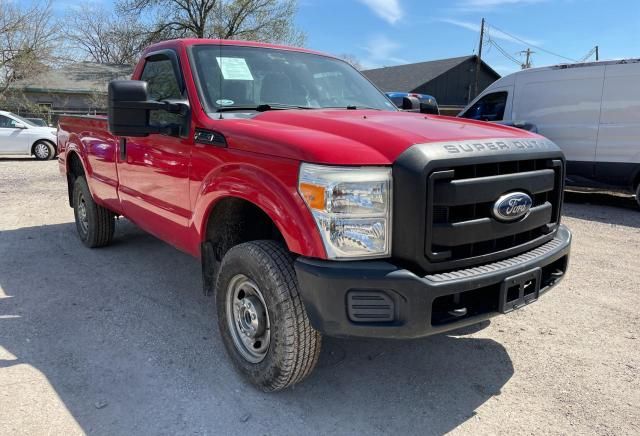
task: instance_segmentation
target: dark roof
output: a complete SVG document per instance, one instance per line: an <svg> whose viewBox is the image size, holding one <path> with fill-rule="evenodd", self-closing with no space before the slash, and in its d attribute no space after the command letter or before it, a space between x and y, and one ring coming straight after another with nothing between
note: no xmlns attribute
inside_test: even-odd
<svg viewBox="0 0 640 436"><path fill-rule="evenodd" d="M470 59L476 59L476 55L472 55L417 63L386 67L362 71L362 73L366 76L380 88L386 92L396 91L407 92L411 91L428 82L466 61ZM498 78L501 76L492 69L486 63L482 62L485 67Z"/></svg>
<svg viewBox="0 0 640 436"><path fill-rule="evenodd" d="M11 87L14 89L20 89L25 91L40 92L81 93L91 93L95 92L106 93L109 81L116 79L129 79L133 72L133 66L129 65L108 64L89 62L80 62L66 65L60 68L54 68L46 70L31 78L15 82Z"/></svg>

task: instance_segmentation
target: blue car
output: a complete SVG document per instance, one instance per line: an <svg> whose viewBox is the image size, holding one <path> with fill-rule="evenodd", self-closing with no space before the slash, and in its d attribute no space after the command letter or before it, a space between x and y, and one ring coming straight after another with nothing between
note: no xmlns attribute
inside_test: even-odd
<svg viewBox="0 0 640 436"><path fill-rule="evenodd" d="M398 92L387 92L386 94L398 108L406 110L415 110L416 108L411 104L411 100L417 99L419 103L419 112L423 113L439 115L440 114L436 98L430 95L414 93Z"/></svg>

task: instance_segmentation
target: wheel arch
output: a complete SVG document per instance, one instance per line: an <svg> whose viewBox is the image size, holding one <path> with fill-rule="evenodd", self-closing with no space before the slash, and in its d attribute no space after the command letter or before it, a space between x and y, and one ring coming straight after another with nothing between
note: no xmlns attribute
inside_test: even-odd
<svg viewBox="0 0 640 436"><path fill-rule="evenodd" d="M86 172L83 161L78 150L74 149L67 150L65 162L66 166L66 173L68 192L68 198L70 207L73 207L73 192L75 180L80 176L86 176Z"/></svg>
<svg viewBox="0 0 640 436"><path fill-rule="evenodd" d="M313 218L300 197L295 186L288 186L279 179L264 169L250 165L240 165L236 164L216 169L204 180L195 203L193 221L198 239L198 245L210 240L211 228L215 223L212 218L218 218L219 207L227 207L231 204L242 204L241 211L254 211L263 219L268 219L289 251L295 253L313 257L325 257L324 249Z"/></svg>

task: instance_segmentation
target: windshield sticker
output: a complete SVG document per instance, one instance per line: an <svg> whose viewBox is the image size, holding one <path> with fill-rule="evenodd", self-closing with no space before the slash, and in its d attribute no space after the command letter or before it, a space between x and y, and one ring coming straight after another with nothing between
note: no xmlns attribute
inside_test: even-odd
<svg viewBox="0 0 640 436"><path fill-rule="evenodd" d="M252 81L254 79L244 58L220 57L216 57L217 62L222 72L223 78L226 80L245 80Z"/></svg>
<svg viewBox="0 0 640 436"><path fill-rule="evenodd" d="M230 106L234 104L234 101L229 99L218 99L220 100L216 100L216 104L222 106Z"/></svg>

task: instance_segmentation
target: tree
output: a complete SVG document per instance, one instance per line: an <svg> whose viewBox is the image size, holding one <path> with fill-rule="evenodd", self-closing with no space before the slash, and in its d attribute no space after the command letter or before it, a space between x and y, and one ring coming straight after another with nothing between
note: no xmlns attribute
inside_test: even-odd
<svg viewBox="0 0 640 436"><path fill-rule="evenodd" d="M37 2L29 6L10 0L0 0L0 96L1 98L13 82L26 79L40 73L58 60L56 53L60 41L57 29L53 22L53 17L50 2Z"/></svg>
<svg viewBox="0 0 640 436"><path fill-rule="evenodd" d="M295 26L294 22L297 6L297 0L119 0L118 7L119 12L141 14L148 11L154 17L151 21L152 34L151 39L183 37L234 39L242 39L300 45L304 44L305 34Z"/></svg>
<svg viewBox="0 0 640 436"><path fill-rule="evenodd" d="M119 14L107 10L103 7L85 4L79 9L73 10L66 15L66 28L65 35L70 48L82 52L88 60L101 63L111 63L123 65L136 63L141 53L150 42L148 32L137 16L132 14Z"/></svg>
<svg viewBox="0 0 640 436"><path fill-rule="evenodd" d="M344 53L337 56L350 64L355 68L358 70L362 70L363 68L362 64L356 56L352 54L351 54Z"/></svg>

